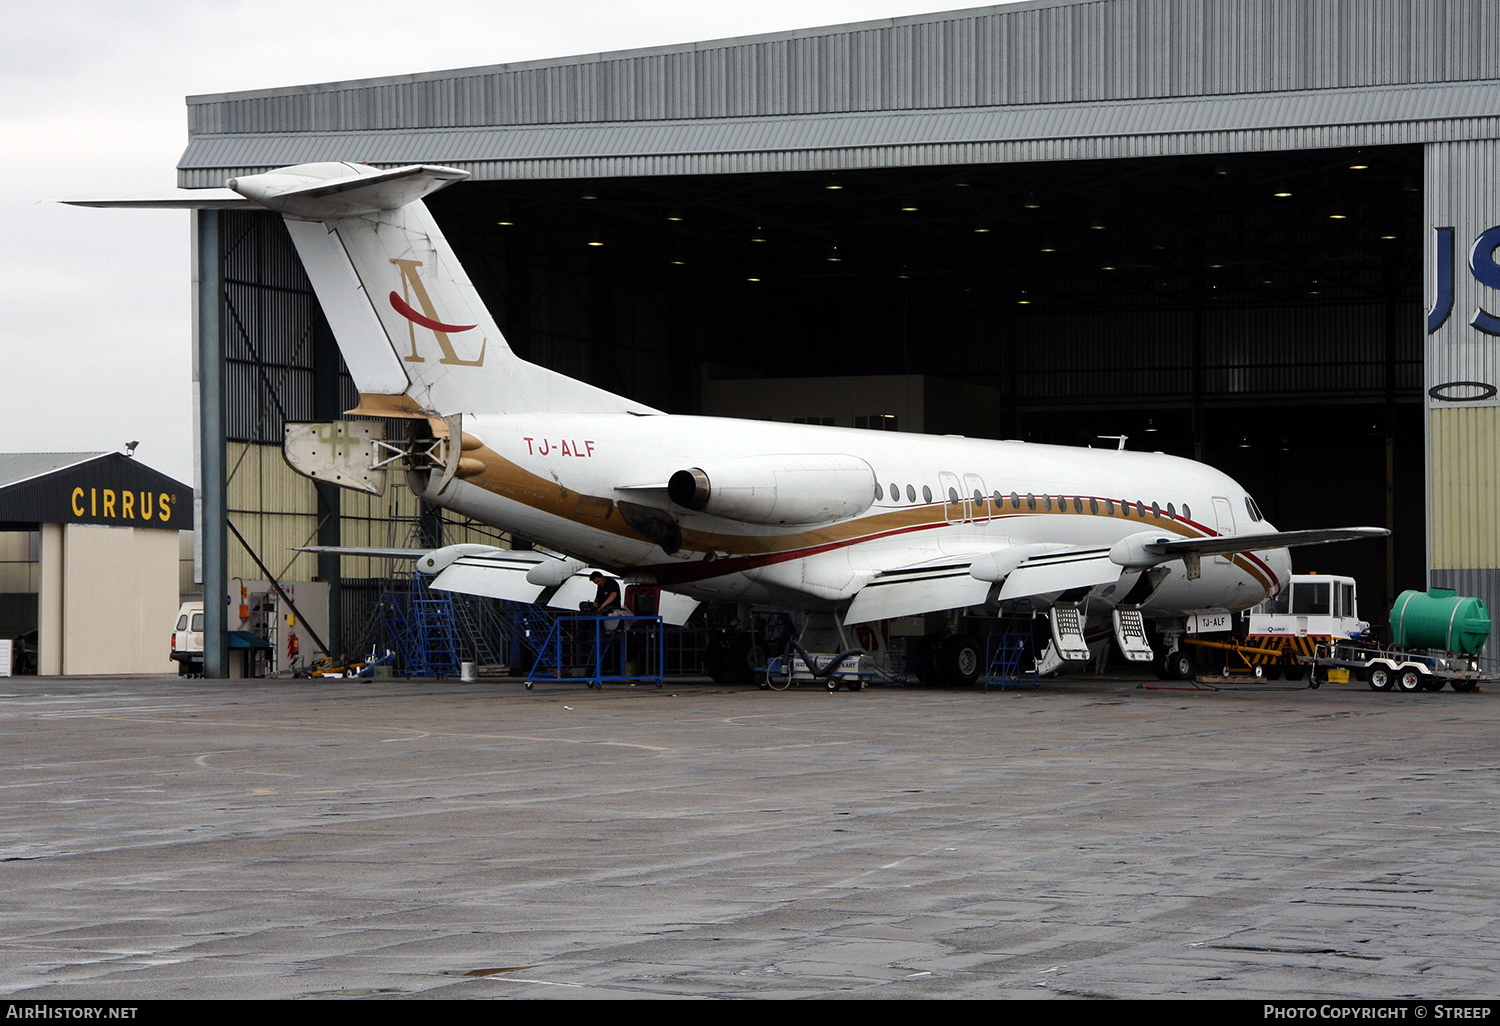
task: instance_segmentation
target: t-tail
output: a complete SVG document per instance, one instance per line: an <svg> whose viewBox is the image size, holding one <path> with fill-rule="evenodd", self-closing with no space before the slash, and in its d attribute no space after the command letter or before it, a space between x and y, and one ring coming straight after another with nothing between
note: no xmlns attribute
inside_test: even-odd
<svg viewBox="0 0 1500 1026"><path fill-rule="evenodd" d="M388 170L352 163L315 163L228 180L228 188L256 204L280 212L362 398L359 413L394 415L502 414L536 412L655 413L651 408L520 359L513 353L421 198L468 176L466 171L441 166L417 165Z"/></svg>

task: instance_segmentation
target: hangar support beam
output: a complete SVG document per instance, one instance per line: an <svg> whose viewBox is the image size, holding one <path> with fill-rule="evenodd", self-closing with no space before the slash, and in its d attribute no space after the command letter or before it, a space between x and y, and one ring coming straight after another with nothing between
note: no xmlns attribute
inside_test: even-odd
<svg viewBox="0 0 1500 1026"><path fill-rule="evenodd" d="M211 679L228 678L226 466L225 452L226 422L225 387L226 370L222 329L223 271L220 243L221 213L216 210L194 211L195 274L194 303L194 374L198 416L195 445L198 466L197 495L197 575L204 589L204 676Z"/></svg>

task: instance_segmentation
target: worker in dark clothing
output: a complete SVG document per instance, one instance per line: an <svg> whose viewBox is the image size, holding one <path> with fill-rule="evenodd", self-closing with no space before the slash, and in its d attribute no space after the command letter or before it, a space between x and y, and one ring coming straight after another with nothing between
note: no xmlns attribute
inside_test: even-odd
<svg viewBox="0 0 1500 1026"><path fill-rule="evenodd" d="M596 596L593 603L595 616L605 616L618 614L622 609L619 581L595 570L590 576L590 581L596 585Z"/></svg>

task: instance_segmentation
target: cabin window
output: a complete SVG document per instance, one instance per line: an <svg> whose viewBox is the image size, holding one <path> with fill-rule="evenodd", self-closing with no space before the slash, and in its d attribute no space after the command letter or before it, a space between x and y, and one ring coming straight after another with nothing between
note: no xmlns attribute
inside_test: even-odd
<svg viewBox="0 0 1500 1026"><path fill-rule="evenodd" d="M1332 582L1294 582L1292 586L1291 611L1292 615L1328 615L1330 611Z"/></svg>
<svg viewBox="0 0 1500 1026"><path fill-rule="evenodd" d="M1144 519L1146 515L1144 503L1138 499L1135 505L1137 514L1140 518Z"/></svg>
<svg viewBox="0 0 1500 1026"><path fill-rule="evenodd" d="M1112 498L1106 498L1105 503L1106 515L1110 516L1114 516L1114 504Z"/></svg>
<svg viewBox="0 0 1500 1026"><path fill-rule="evenodd" d="M996 510L998 511L1003 505L1003 498L998 489L993 492L991 497Z"/></svg>
<svg viewBox="0 0 1500 1026"><path fill-rule="evenodd" d="M1161 512L1159 505L1154 501L1151 508L1152 510L1153 517L1160 518Z"/></svg>
<svg viewBox="0 0 1500 1026"><path fill-rule="evenodd" d="M1018 493L1013 491L1010 496L1010 500L1014 509L1019 511L1021 501Z"/></svg>
<svg viewBox="0 0 1500 1026"><path fill-rule="evenodd" d="M1052 509L1052 499L1050 495L1044 495L1042 501L1044 510L1050 512Z"/></svg>
<svg viewBox="0 0 1500 1026"><path fill-rule="evenodd" d="M1097 515L1099 511L1099 505L1097 499L1091 497L1089 500L1090 511L1092 515Z"/></svg>
<svg viewBox="0 0 1500 1026"><path fill-rule="evenodd" d="M973 495L973 499L976 504L982 504L984 500L983 494L979 489L975 489Z"/></svg>
<svg viewBox="0 0 1500 1026"><path fill-rule="evenodd" d="M924 501L924 503L932 503L932 493L929 486L924 485L922 492Z"/></svg>
<svg viewBox="0 0 1500 1026"><path fill-rule="evenodd" d="M875 497L877 501L882 501L884 498L884 492L882 486L878 481L875 486Z"/></svg>
<svg viewBox="0 0 1500 1026"><path fill-rule="evenodd" d="M914 503L916 499L916 495L914 487L909 483L906 487L906 494L908 501Z"/></svg>
<svg viewBox="0 0 1500 1026"><path fill-rule="evenodd" d="M899 501L900 497L900 491L898 485L893 482L890 486L890 493L892 501Z"/></svg>
<svg viewBox="0 0 1500 1026"><path fill-rule="evenodd" d="M956 488L952 487L949 487L948 492L948 498L950 503L955 504L959 503L959 497Z"/></svg>
<svg viewBox="0 0 1500 1026"><path fill-rule="evenodd" d="M1037 501L1034 494L1028 493L1026 499L1029 510L1037 510Z"/></svg>
<svg viewBox="0 0 1500 1026"><path fill-rule="evenodd" d="M1074 509L1075 513L1083 513L1083 501L1081 497L1077 497L1075 496L1073 500Z"/></svg>
<svg viewBox="0 0 1500 1026"><path fill-rule="evenodd" d="M204 613L200 612L193 612L191 622L191 630L194 632L202 632L204 629Z"/></svg>
<svg viewBox="0 0 1500 1026"><path fill-rule="evenodd" d="M1176 513L1174 504L1170 502L1167 505L1167 512L1169 517L1176 520Z"/></svg>
<svg viewBox="0 0 1500 1026"><path fill-rule="evenodd" d="M1191 515L1189 505L1184 504L1182 511L1182 518L1185 520L1191 520Z"/></svg>

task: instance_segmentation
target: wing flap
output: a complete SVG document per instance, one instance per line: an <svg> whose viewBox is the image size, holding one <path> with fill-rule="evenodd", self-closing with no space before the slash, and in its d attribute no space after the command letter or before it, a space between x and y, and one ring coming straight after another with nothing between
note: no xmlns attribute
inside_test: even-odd
<svg viewBox="0 0 1500 1026"><path fill-rule="evenodd" d="M977 579L969 573L973 558L947 556L940 559L882 572L860 589L844 618L845 624L855 624L981 604L986 601L991 587L990 582Z"/></svg>
<svg viewBox="0 0 1500 1026"><path fill-rule="evenodd" d="M1122 567L1112 561L1107 550L1091 549L1046 554L1027 559L1008 574L1001 589L999 598L1003 601L1113 583L1120 579Z"/></svg>
<svg viewBox="0 0 1500 1026"><path fill-rule="evenodd" d="M546 589L543 585L535 584L528 580L528 573L538 564L534 558L519 558L507 556L466 556L460 558L442 570L430 584L431 588L525 603L534 603Z"/></svg>

